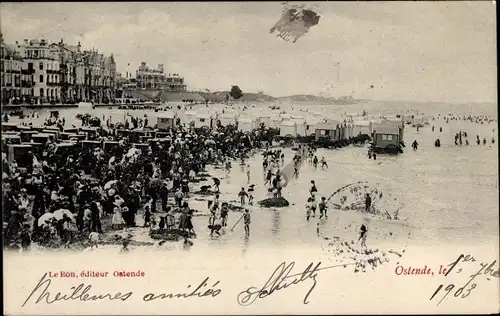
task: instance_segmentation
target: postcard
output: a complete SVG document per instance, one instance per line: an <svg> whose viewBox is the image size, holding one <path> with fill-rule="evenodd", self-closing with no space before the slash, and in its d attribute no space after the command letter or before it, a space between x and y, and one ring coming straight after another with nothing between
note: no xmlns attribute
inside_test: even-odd
<svg viewBox="0 0 500 316"><path fill-rule="evenodd" d="M401 314L500 313L497 71L495 2L243 2L1 3L1 88L4 315L92 315Z"/></svg>

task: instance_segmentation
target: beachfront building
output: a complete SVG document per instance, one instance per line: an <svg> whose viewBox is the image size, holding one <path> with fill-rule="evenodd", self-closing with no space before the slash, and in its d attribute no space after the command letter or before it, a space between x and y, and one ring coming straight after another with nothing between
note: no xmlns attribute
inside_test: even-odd
<svg viewBox="0 0 500 316"><path fill-rule="evenodd" d="M24 39L22 43L20 44L16 42L18 50L24 58L27 73L33 73L33 104L53 104L60 103L60 63L58 57L51 48L48 42L44 39L36 39L32 40Z"/></svg>
<svg viewBox="0 0 500 316"><path fill-rule="evenodd" d="M180 76L181 75L175 73L171 74L169 72L166 77L163 86L164 88L168 88L165 90L172 91L186 91L187 86L184 82L184 78Z"/></svg>
<svg viewBox="0 0 500 316"><path fill-rule="evenodd" d="M24 98L32 93L33 84L32 79L32 75L23 72L24 66L24 60L22 57L14 47L4 42L2 35L0 34L0 64L1 82L0 80L1 88L1 104L10 104L21 103Z"/></svg>
<svg viewBox="0 0 500 316"><path fill-rule="evenodd" d="M100 53L96 50L93 49L84 51L76 56L76 60L77 66L76 71L77 101L99 103L109 103L115 99L116 73L116 63L112 54L108 57Z"/></svg>
<svg viewBox="0 0 500 316"><path fill-rule="evenodd" d="M21 99L23 103L41 104L72 103L80 101L100 103L107 103L113 101L115 96L116 65L113 55L105 56L96 50L82 51L80 43L76 45L68 45L62 41L51 44L44 39L36 39L32 40L24 39L21 43L17 42L11 48L19 54L21 69Z"/></svg>
<svg viewBox="0 0 500 316"><path fill-rule="evenodd" d="M143 90L152 89L161 89L166 91L181 92L186 92L186 86L184 82L184 78L179 75L175 73L171 74L170 73L166 74L164 70L164 65L160 64L155 68L149 67L146 62L142 62L136 71L136 76L135 80L137 87Z"/></svg>
<svg viewBox="0 0 500 316"><path fill-rule="evenodd" d="M163 64L159 64L157 68L153 68L148 66L145 61L141 63L136 72L136 81L139 88L144 89L159 89L165 81L165 77L164 68Z"/></svg>

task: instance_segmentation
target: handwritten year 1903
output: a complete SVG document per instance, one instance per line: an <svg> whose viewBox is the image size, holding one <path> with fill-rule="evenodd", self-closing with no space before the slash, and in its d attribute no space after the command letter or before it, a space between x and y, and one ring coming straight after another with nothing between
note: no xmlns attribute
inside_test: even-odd
<svg viewBox="0 0 500 316"><path fill-rule="evenodd" d="M438 286L432 295L429 300L431 301L436 298L437 299L438 294L444 289L444 294L441 298L436 305L440 305L443 300L454 290L453 296L456 298L464 298L468 297L477 286L476 279L479 275L484 275L488 278L489 276L498 278L500 274L499 270L494 270L496 263L495 259L492 263L479 263L479 268L476 273L470 275L468 281L462 286L458 285L458 289L455 284L447 284L449 285L442 284ZM456 273L462 273L462 268L460 268L459 264L464 263L473 263L477 261L473 256L461 254L455 261L449 264L445 276L448 276L454 269Z"/></svg>

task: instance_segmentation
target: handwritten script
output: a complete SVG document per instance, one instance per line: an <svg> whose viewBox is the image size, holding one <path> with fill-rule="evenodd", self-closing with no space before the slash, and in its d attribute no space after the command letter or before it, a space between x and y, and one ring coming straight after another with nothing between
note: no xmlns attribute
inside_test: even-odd
<svg viewBox="0 0 500 316"><path fill-rule="evenodd" d="M312 282L311 286L303 299L303 304L309 304L308 298L316 286L317 280L318 272L337 267L344 267L348 265L355 265L355 263L349 263L325 267L321 267L322 262L314 263L310 263L301 273L292 273L292 271L295 266L295 262L285 263L287 262L282 262L274 271L262 287L250 287L238 294L237 300L240 305L244 306L248 306L254 303L258 299L262 299L271 295L276 292L309 280Z"/></svg>
<svg viewBox="0 0 500 316"><path fill-rule="evenodd" d="M429 299L431 301L438 297L438 294L444 289L444 293L436 305L440 305L449 294L453 291L453 297L463 299L469 296L476 288L480 279L485 277L487 281L493 278L499 278L500 272L498 268L495 269L497 262L496 260L489 262L478 262L472 255L468 254L467 255L461 254L458 258L448 265L446 271L445 276L447 276L451 273L462 273L463 269L466 268L472 267L475 272L469 275L467 281L463 284L440 284Z"/></svg>
<svg viewBox="0 0 500 316"><path fill-rule="evenodd" d="M84 283L71 287L67 293L58 292L54 293L49 290L53 280L45 273L23 303L22 308L31 301L35 304L43 303L48 304L52 304L61 301L79 301L84 302L101 300L120 301L126 301L133 295L133 291L99 294L92 293L92 285L87 285ZM188 284L186 291L175 293L147 293L141 298L145 303L159 299L176 299L199 298L210 298L218 296L223 291L216 286L221 282L216 280L210 287L209 277L206 277L193 291L192 286Z"/></svg>

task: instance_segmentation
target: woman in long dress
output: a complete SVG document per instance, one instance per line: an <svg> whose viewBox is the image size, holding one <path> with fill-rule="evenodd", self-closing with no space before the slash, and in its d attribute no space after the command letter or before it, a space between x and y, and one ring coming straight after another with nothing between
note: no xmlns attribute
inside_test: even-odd
<svg viewBox="0 0 500 316"><path fill-rule="evenodd" d="M115 206L113 212L114 210L114 214L112 218L112 229L121 229L124 225L125 223L122 216L122 212L121 207L117 206Z"/></svg>

